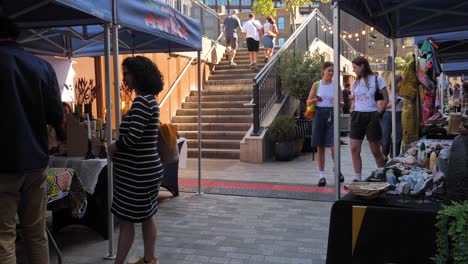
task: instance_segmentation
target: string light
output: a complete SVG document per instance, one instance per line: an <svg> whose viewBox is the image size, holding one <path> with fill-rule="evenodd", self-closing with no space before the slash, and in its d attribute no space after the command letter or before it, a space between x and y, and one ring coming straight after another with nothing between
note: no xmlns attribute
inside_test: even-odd
<svg viewBox="0 0 468 264"><path fill-rule="evenodd" d="M374 31L374 27L370 27L370 31L373 32Z"/></svg>
<svg viewBox="0 0 468 264"><path fill-rule="evenodd" d="M359 34L357 33L355 33L355 37L358 38L359 36Z"/></svg>
<svg viewBox="0 0 468 264"><path fill-rule="evenodd" d="M364 31L363 29L361 33L363 34L361 35L363 35L367 34L366 33L365 29Z"/></svg>

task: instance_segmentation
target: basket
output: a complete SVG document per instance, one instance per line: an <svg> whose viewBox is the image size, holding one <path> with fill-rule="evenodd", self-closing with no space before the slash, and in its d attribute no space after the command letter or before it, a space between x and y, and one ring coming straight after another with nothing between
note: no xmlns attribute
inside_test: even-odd
<svg viewBox="0 0 468 264"><path fill-rule="evenodd" d="M354 194L363 198L370 199L376 198L377 197L387 189L387 188L391 185L385 182L353 182L347 185L347 189Z"/></svg>

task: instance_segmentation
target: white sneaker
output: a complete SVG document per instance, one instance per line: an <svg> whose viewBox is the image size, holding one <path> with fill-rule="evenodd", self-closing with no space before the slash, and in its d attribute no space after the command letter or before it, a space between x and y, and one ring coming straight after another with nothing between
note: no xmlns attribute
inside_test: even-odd
<svg viewBox="0 0 468 264"><path fill-rule="evenodd" d="M231 61L230 64L232 66L236 66L237 64L235 62Z"/></svg>

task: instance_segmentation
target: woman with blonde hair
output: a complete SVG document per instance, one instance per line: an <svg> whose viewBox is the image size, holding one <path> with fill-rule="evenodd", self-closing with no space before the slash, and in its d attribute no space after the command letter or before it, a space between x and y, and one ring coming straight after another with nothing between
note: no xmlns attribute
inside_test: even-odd
<svg viewBox="0 0 468 264"><path fill-rule="evenodd" d="M264 61L267 62L273 56L273 52L275 39L278 33L278 30L275 19L271 16L267 16L266 18L266 22L264 25L264 32L263 41L264 47L265 57Z"/></svg>
<svg viewBox="0 0 468 264"><path fill-rule="evenodd" d="M319 169L320 178L317 185L320 187L326 186L325 170L324 172L325 162L325 148L330 148L332 160L334 157L334 147L333 143L334 133L334 116L333 112L334 102L334 82L333 78L334 72L334 64L328 61L323 63L322 68L322 79L319 81L314 83L311 87L307 101L308 106L315 104L315 114L312 125L312 147L316 147L318 152L317 161ZM340 182L344 182L344 177L340 173ZM344 105L341 97L340 99L340 106Z"/></svg>

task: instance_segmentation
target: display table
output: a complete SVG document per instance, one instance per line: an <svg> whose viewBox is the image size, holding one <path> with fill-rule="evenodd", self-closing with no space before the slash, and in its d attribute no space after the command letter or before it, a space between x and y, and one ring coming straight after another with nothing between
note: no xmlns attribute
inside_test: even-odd
<svg viewBox="0 0 468 264"><path fill-rule="evenodd" d="M331 211L327 257L327 264L340 263L430 263L430 258L435 255L436 241L435 232L436 214L441 208L441 204L437 202L422 203L418 200L412 200L406 203L400 202L401 197L383 196L373 200L365 200L350 193L334 203Z"/></svg>

